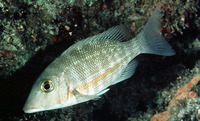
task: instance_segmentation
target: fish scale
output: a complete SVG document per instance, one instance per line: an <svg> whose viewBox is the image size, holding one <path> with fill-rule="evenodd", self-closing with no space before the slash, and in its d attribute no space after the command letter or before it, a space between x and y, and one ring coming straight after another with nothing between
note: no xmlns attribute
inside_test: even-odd
<svg viewBox="0 0 200 121"><path fill-rule="evenodd" d="M47 67L37 79L33 86L26 102L23 109L27 113L31 113L61 108L70 106L91 100L97 98L108 91L109 86L113 85L129 78L133 75L138 64L138 60L135 57L143 53L148 54L155 54L165 56L171 56L175 54L174 50L172 48L169 44L160 34L160 6L158 6L151 16L141 32L134 38L130 39L131 35L128 29L123 25L119 25L115 27L111 28L104 32L87 38L83 40L79 41L71 46L66 50Z"/></svg>
<svg viewBox="0 0 200 121"><path fill-rule="evenodd" d="M80 51L75 53L77 54L72 56L79 57L81 57L78 62L74 66L74 60L76 60L76 58L71 59L72 63L68 62L70 63L70 67L74 67L73 68L68 70L74 70L75 72L71 74L70 73L70 71L65 73L75 77L73 80L76 80L73 84L74 87L80 86L85 83L88 83L98 76L104 73L109 68L113 68L111 67L115 65L114 64L122 59L127 55L123 53L123 55L122 56L122 52L124 52L127 50L126 47L123 46L119 47L119 44L117 48L119 48L121 55L117 54L115 53L117 53L116 49L113 49L116 44L116 43L120 43L116 41L115 42L103 41L99 41L98 45L102 45L101 46L94 48L92 43L88 44L92 46L87 46ZM95 49L96 51L97 52L92 52L92 54L83 54L85 50L86 49L92 50ZM89 77L85 76L85 73L83 72L87 72L90 76ZM102 53L102 51L105 51L105 53ZM86 56L88 56L89 55L88 59ZM77 76L73 75L76 74L77 74ZM77 51L79 50L75 50L73 51ZM130 53L128 52L126 52L126 53ZM56 62L59 63L59 62L60 61ZM94 58L96 59L91 59ZM65 56L67 56L66 54ZM64 56L63 58L65 58ZM63 60L62 58L61 60ZM89 60L89 64L88 62ZM81 56L82 55L84 56ZM114 60L116 61L113 61ZM83 65L85 66L82 66Z"/></svg>
<svg viewBox="0 0 200 121"><path fill-rule="evenodd" d="M104 44L100 47L95 49L97 53L101 52L97 50L106 51L106 55L102 53L101 54L97 54L94 52L93 51L93 55L90 55L90 58L83 57L83 60L79 61L79 64L76 64L79 66L74 66L73 63L71 65L76 72L77 76L75 76L74 80L76 80L75 83L73 81L73 86L78 87L76 86L81 87L84 82L85 84L89 83L97 77L101 75L106 72L109 68L112 68L124 58L129 54L125 54L131 52L126 52L126 47L122 46L121 47L120 51L125 52L123 55L115 54L119 52L115 51L114 51L108 46L113 46L120 42L115 41L117 42L110 42L109 44L109 40L106 44L105 43L104 41L101 41L97 44L101 45L101 43ZM102 82L97 81L97 82L89 87L92 88L97 86L99 82L101 84L103 84L107 82L103 80L99 80ZM91 75L88 77L86 76L81 74L82 72L86 72L87 68L89 70L88 74ZM81 93L86 94L83 90L82 91ZM113 80L110 80L110 82L113 82ZM90 48L89 46L87 49L91 49ZM87 66L82 66L82 64L85 65ZM97 91L102 89L99 88ZM99 57L99 55L103 56L101 57ZM119 48L120 48L120 46L116 47ZM95 58L96 59L91 59L91 58ZM89 64L88 61L88 60L90 60ZM93 49L95 48L91 47ZM84 51L84 49L81 50ZM125 62L128 63L130 62ZM109 85L104 85L107 86ZM90 45L92 46L92 44ZM85 56L87 56L86 54ZM119 70L121 70L120 68ZM85 90L87 90L86 88ZM88 90L87 92L89 92ZM99 64L96 64L97 63ZM94 88L95 89L97 88Z"/></svg>

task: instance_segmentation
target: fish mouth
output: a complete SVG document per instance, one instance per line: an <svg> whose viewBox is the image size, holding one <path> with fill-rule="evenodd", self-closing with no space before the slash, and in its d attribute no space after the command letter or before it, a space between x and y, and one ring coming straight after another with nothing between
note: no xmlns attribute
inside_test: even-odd
<svg viewBox="0 0 200 121"><path fill-rule="evenodd" d="M33 109L35 108L26 109L28 108L23 108L23 111L26 113L33 113L42 111L45 110L41 108L35 109L37 108Z"/></svg>
<svg viewBox="0 0 200 121"><path fill-rule="evenodd" d="M23 111L26 113L33 113L42 111L46 110L43 108L38 108L37 106L37 108L33 106L29 106L25 105L23 108Z"/></svg>
<svg viewBox="0 0 200 121"><path fill-rule="evenodd" d="M58 106L60 106L60 104L59 104L46 108L41 108L43 107L39 108L37 106L37 108L33 106L26 106L26 104L23 108L23 111L26 113L32 113L44 111L55 109L62 108Z"/></svg>
<svg viewBox="0 0 200 121"><path fill-rule="evenodd" d="M35 104L31 103L26 103L23 108L23 111L26 113L34 113L38 112L51 110L56 109L62 108L66 106L65 103L56 104L49 106L51 105L47 105L39 106Z"/></svg>

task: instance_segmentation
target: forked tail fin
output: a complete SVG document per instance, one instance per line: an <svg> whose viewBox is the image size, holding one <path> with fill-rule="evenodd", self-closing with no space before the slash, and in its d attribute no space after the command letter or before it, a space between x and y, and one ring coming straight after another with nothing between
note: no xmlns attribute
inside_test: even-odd
<svg viewBox="0 0 200 121"><path fill-rule="evenodd" d="M139 53L145 53L161 55L166 56L171 56L175 54L175 52L172 48L170 44L162 37L160 33L161 33L160 30L161 22L160 24L161 17L160 8L161 10L160 4L154 11L151 17L150 17L148 21L141 32L132 40L135 45L135 46L139 47Z"/></svg>

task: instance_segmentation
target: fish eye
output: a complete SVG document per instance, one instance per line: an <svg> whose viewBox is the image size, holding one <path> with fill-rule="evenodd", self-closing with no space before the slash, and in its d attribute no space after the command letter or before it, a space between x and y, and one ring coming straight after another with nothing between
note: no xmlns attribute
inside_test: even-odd
<svg viewBox="0 0 200 121"><path fill-rule="evenodd" d="M54 88L54 84L51 80L48 80L44 81L41 85L41 90L44 92L49 92L53 90Z"/></svg>

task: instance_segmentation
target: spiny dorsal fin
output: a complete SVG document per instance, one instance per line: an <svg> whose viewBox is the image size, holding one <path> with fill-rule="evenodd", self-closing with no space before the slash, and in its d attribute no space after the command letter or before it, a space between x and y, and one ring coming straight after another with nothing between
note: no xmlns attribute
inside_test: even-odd
<svg viewBox="0 0 200 121"><path fill-rule="evenodd" d="M130 39L131 35L128 29L128 28L123 25L120 25L113 27L102 33L95 36L94 35L96 41L97 40L106 40L104 39L108 40L121 41L125 41L129 39Z"/></svg>
<svg viewBox="0 0 200 121"><path fill-rule="evenodd" d="M72 49L82 45L86 43L88 43L92 41L99 41L103 40L114 41L125 41L129 39L130 39L131 35L128 29L128 28L123 25L120 25L113 27L109 29L102 33L89 37L76 43L68 48L67 51L70 51Z"/></svg>

